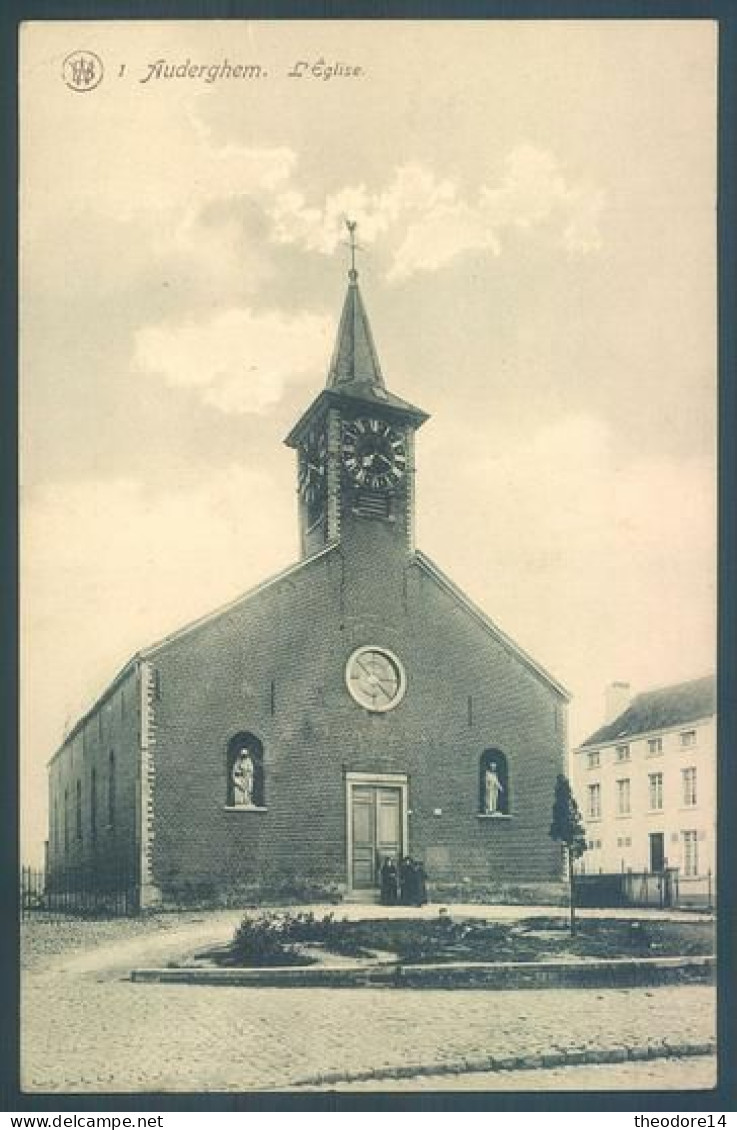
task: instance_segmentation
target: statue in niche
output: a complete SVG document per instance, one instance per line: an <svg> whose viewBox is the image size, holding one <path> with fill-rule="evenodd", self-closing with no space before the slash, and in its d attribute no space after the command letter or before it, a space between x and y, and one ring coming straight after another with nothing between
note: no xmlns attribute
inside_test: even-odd
<svg viewBox="0 0 737 1130"><path fill-rule="evenodd" d="M501 794L505 791L496 770L496 762L491 762L486 771L485 778L485 811L490 814L498 813L501 811L500 802Z"/></svg>
<svg viewBox="0 0 737 1130"><path fill-rule="evenodd" d="M247 748L241 748L235 757L231 773L231 778L233 786L233 798L234 806L243 807L253 807L254 803L253 795L254 783L254 767L251 755Z"/></svg>

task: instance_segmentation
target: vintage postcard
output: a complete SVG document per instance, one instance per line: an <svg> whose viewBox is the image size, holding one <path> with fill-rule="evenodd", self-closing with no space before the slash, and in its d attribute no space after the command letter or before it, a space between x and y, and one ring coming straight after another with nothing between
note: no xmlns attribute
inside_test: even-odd
<svg viewBox="0 0 737 1130"><path fill-rule="evenodd" d="M716 1083L715 927L719 889L716 861L716 24L707 20L532 21L27 22L20 33L22 1088L25 1093L706 1090Z"/></svg>

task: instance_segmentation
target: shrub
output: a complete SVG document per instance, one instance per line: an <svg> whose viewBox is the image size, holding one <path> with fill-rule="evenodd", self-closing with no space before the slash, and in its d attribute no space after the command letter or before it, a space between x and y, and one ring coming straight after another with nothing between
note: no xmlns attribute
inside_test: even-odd
<svg viewBox="0 0 737 1130"><path fill-rule="evenodd" d="M318 919L311 911L285 917L285 934L289 937L290 941L323 945L329 951L346 956L362 957L369 953L356 937L356 923L349 923L346 919L336 920L332 912Z"/></svg>
<svg viewBox="0 0 737 1130"><path fill-rule="evenodd" d="M348 956L365 956L367 951L354 936L356 925L343 920L336 921L332 913L318 919L311 911L295 915L272 913L257 917L244 917L227 949L211 954L220 964L257 966L295 964L312 964L316 959L303 954L299 947L306 944L320 944L330 951Z"/></svg>
<svg viewBox="0 0 737 1130"><path fill-rule="evenodd" d="M267 915L259 918L245 917L238 928L228 949L219 958L221 964L228 965L268 966L279 965L312 964L314 960L304 956L290 938L288 921L278 915Z"/></svg>

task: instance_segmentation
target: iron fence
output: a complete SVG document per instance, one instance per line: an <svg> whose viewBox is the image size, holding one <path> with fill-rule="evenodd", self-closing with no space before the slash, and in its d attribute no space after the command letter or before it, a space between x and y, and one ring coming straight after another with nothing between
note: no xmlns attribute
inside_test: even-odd
<svg viewBox="0 0 737 1130"><path fill-rule="evenodd" d="M100 875L86 869L67 869L49 872L41 868L22 866L20 876L20 910L22 919L37 914L58 917L66 916L95 917L124 917L137 913L140 908L140 890L134 875L123 868Z"/></svg>
<svg viewBox="0 0 737 1130"><path fill-rule="evenodd" d="M635 872L629 871L589 874L578 873L575 877L576 899L579 906L623 906L667 908L690 907L710 910L714 908L715 890L712 872L696 877L682 876L677 868L668 868L658 872Z"/></svg>

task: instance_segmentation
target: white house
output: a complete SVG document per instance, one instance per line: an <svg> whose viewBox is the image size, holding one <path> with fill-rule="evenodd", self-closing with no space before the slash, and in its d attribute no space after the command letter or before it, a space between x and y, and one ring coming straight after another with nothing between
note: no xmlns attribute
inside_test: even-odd
<svg viewBox="0 0 737 1130"><path fill-rule="evenodd" d="M716 873L716 679L711 676L648 691L630 699L629 684L615 683L607 691L607 722L570 754L570 780L585 823L588 849L579 865L579 871L608 873L624 870L657 872L675 867L684 883Z"/></svg>

